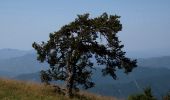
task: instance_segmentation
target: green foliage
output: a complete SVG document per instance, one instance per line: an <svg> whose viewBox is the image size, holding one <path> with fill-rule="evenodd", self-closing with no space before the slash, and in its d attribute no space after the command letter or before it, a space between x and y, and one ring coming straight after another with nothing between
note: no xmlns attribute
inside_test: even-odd
<svg viewBox="0 0 170 100"><path fill-rule="evenodd" d="M41 62L45 61L49 63L50 67L48 71L48 75L54 80L66 81L67 85L66 85L69 94L72 94L72 89L77 90L81 86L86 89L93 87L95 83L91 81L92 70L96 67L90 59L92 58L96 59L97 63L105 66L102 71L104 76L109 75L116 79L115 71L118 69L124 69L126 73L131 72L134 67L136 67L136 60L132 60L126 57L125 56L125 52L121 49L125 46L121 44L118 38L117 33L122 30L122 25L119 20L120 16L114 15L108 15L107 13L103 13L101 16L94 18L89 18L89 14L80 15L72 22L62 27L58 32L50 33L49 37L49 41L38 44L34 42L32 46L37 52L38 57L36 58Z"/></svg>
<svg viewBox="0 0 170 100"><path fill-rule="evenodd" d="M146 88L145 90L144 88L144 93L140 94L132 95L128 97L128 100L156 100L156 99L152 94L151 88Z"/></svg>
<svg viewBox="0 0 170 100"><path fill-rule="evenodd" d="M43 82L48 85L49 85L49 81L53 80L52 79L47 72L42 70L43 71L40 71L41 76L40 74L41 78L40 76L41 82Z"/></svg>

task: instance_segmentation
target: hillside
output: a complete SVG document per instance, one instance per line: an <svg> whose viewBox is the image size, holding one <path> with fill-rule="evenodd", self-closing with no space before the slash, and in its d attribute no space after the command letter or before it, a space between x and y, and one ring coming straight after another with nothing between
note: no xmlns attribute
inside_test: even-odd
<svg viewBox="0 0 170 100"><path fill-rule="evenodd" d="M13 77L17 76L21 74L26 74L36 72L41 70L47 67L48 65L44 63L43 64L38 62L36 59L37 54L36 56L35 52L31 51L27 51L8 49L0 49L0 69L0 76L7 77ZM142 59L138 59L138 65L142 67L151 67L156 68L154 67L161 68L170 68L170 56L164 56L160 57L148 58ZM97 65L96 63L95 65Z"/></svg>
<svg viewBox="0 0 170 100"><path fill-rule="evenodd" d="M30 73L40 71L40 70L46 68L44 67L48 65L41 63L39 63L36 59L36 55L34 54L27 54L22 56L6 59L4 59L0 60L0 65L1 69L0 71L5 73L6 72L13 74L14 75L10 75L13 76L21 74Z"/></svg>
<svg viewBox="0 0 170 100"><path fill-rule="evenodd" d="M143 67L147 67L160 68L161 67L166 68L170 68L170 56L163 56L159 57L156 57L144 59L138 59L138 65Z"/></svg>
<svg viewBox="0 0 170 100"><path fill-rule="evenodd" d="M32 51L27 51L14 49L6 48L4 49L0 49L0 60L4 59L8 59L18 57L20 57L26 54L34 52Z"/></svg>
<svg viewBox="0 0 170 100"><path fill-rule="evenodd" d="M45 86L41 84L33 83L28 83L19 81L3 79L0 79L0 96L1 100L71 100L71 99L68 98L63 95L55 93L54 91L55 91L53 87L51 86ZM105 97L93 94L92 94L85 92L81 92L79 97L74 97L72 100L118 100L111 97Z"/></svg>
<svg viewBox="0 0 170 100"><path fill-rule="evenodd" d="M118 76L118 80L114 80L110 77L102 77L101 72L101 68L97 67L96 66L96 70L93 71L93 75L92 80L96 83L96 87L93 88L88 91L103 95L118 97L126 97L131 94L138 92L141 92L142 88L144 88L148 86L152 86L152 89L157 92L154 93L158 98L162 96L160 95L163 94L170 90L169 83L170 85L170 78L169 80L170 72L170 56L163 56L161 57L148 58L142 59L138 59L138 64L139 66L133 70L133 72L128 75L124 74L123 72L118 70L117 72L116 72ZM46 64L40 64L36 59L36 57L35 53L33 53L27 52L27 53L23 55L22 53L14 57L12 56L8 59L0 59L0 77L8 77L19 80L29 81L40 82L39 73L39 71L45 68L45 66L49 66ZM10 53L13 50L10 50L9 55Z"/></svg>
<svg viewBox="0 0 170 100"><path fill-rule="evenodd" d="M154 96L158 97L156 98L161 98L162 95L167 93L170 89L170 78L169 80L170 73L170 69L162 68L153 68L141 67L139 66L138 68L134 69L134 71L127 75L125 74L121 71L117 71L118 80L114 80L110 77L109 76L103 77L101 72L101 68L97 68L97 69L93 71L93 75L92 79L96 84L96 86L95 87L88 90L90 92L96 93L102 95L108 96L112 96L120 98L122 97L127 98L127 96L132 94L142 92L143 90L143 88L149 87L150 85L153 90ZM39 73L38 71L37 73L25 74L20 75L13 78L16 79L20 80L29 81L40 82Z"/></svg>
<svg viewBox="0 0 170 100"><path fill-rule="evenodd" d="M95 73L94 79L96 83L96 87L89 90L91 92L97 93L103 95L118 97L123 97L127 98L127 96L135 93L139 93L143 91L143 88L150 87L152 88L154 92L154 96L158 97L156 98L161 98L163 94L167 93L170 89L170 80L169 78L170 74L170 70L165 68L153 68L141 67L139 66L127 75L120 71L117 72L118 78L118 80L112 80L111 77L103 77L101 76L99 71Z"/></svg>

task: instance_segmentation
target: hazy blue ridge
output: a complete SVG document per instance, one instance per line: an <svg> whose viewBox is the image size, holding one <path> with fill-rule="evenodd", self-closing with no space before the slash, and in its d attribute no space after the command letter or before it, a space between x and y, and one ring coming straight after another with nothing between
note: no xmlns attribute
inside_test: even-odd
<svg viewBox="0 0 170 100"><path fill-rule="evenodd" d="M96 83L95 87L88 90L88 91L96 93L103 95L121 97L127 97L128 95L141 92L144 88L150 86L153 90L154 95L158 97L160 99L162 95L166 94L166 92L170 90L170 68L170 56L160 56L162 57L142 58L138 59L138 67L133 70L132 72L127 75L122 71L124 70L117 70L116 72L118 79L114 80L110 77L109 76L103 77L101 72L102 68L101 67L96 67L96 70L93 70L93 75L92 80ZM25 53L20 53L20 51L16 51L21 54L15 54L15 58L13 54L8 55L8 59L4 58L0 60L0 77L7 77L20 80L28 81L41 82L40 79L39 75L40 75L39 71L47 68L48 64L44 63L40 63L36 60L36 56L35 52L29 51ZM11 48L10 52L13 52ZM93 64L95 65L97 66L97 64Z"/></svg>

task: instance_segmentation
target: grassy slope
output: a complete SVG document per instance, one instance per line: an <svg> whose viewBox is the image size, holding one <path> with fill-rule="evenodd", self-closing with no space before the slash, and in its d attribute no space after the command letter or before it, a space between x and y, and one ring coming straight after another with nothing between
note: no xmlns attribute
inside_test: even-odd
<svg viewBox="0 0 170 100"><path fill-rule="evenodd" d="M0 79L0 99L3 100L70 100L70 99L62 95L57 94L53 92L54 90L53 88L49 86L45 86L41 84L33 83L23 82L14 80ZM73 100L117 100L111 97L105 97L88 93L83 92L83 95L87 98L80 97L82 98L73 98Z"/></svg>

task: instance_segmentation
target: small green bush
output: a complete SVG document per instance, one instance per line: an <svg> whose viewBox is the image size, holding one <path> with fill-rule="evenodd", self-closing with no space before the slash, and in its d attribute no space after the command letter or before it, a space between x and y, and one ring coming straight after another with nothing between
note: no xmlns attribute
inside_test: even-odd
<svg viewBox="0 0 170 100"><path fill-rule="evenodd" d="M128 100L157 100L152 94L151 88L146 88L145 90L144 88L144 93L141 94L131 95L128 97Z"/></svg>

